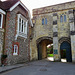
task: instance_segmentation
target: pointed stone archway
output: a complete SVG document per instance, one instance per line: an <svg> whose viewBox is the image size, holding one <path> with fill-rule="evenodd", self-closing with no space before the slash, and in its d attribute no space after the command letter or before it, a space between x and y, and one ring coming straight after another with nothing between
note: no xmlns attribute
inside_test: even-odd
<svg viewBox="0 0 75 75"><path fill-rule="evenodd" d="M59 41L60 45L60 53L61 59L64 58L62 59L66 59L67 62L72 62L72 58L71 49L71 45L70 38L66 37L62 37Z"/></svg>
<svg viewBox="0 0 75 75"><path fill-rule="evenodd" d="M47 46L48 44L52 44L53 43L53 39L50 37L43 37L39 38L36 42L37 46L38 57L38 61L39 60L46 58L47 58Z"/></svg>

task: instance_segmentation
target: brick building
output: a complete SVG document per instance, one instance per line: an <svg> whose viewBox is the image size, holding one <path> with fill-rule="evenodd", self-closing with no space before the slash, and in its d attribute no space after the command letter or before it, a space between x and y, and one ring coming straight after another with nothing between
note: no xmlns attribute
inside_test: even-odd
<svg viewBox="0 0 75 75"><path fill-rule="evenodd" d="M30 46L29 41L29 28L32 24L30 17L30 13L27 7L19 0L8 0L4 1L0 1L0 66L2 61L3 64L7 64L10 65L18 63L25 62L30 60L30 51L29 44ZM6 57L6 59L3 58Z"/></svg>
<svg viewBox="0 0 75 75"><path fill-rule="evenodd" d="M69 2L55 5L51 6L44 7L35 9L33 9L33 23L34 27L32 29L31 44L30 43L31 55L31 60L42 59L47 57L47 54L46 47L48 44L52 44L53 42L53 48L54 60L56 61L60 61L62 56L61 52L64 51L66 51L66 54L65 54L67 62L75 62L75 1L71 1L73 2Z"/></svg>

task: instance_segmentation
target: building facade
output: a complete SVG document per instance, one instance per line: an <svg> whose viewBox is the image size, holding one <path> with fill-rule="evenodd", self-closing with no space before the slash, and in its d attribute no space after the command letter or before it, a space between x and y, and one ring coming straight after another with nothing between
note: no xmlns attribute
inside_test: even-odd
<svg viewBox="0 0 75 75"><path fill-rule="evenodd" d="M30 53L31 57L31 60L33 60L45 58L47 57L46 47L48 44L52 44L53 42L53 48L54 60L56 61L60 61L62 56L61 51L64 50L66 51L66 58L67 62L75 62L75 1L71 1L73 2L69 2L56 5L45 7L34 9L33 10L33 25L34 25L32 29L31 41L30 45L31 53L30 51L31 55Z"/></svg>
<svg viewBox="0 0 75 75"><path fill-rule="evenodd" d="M27 7L19 0L9 0L2 2L1 0L0 3L0 66L1 64L10 65L20 63L22 63L30 60L30 51L29 44L30 46L29 39L29 28L31 25L30 13Z"/></svg>

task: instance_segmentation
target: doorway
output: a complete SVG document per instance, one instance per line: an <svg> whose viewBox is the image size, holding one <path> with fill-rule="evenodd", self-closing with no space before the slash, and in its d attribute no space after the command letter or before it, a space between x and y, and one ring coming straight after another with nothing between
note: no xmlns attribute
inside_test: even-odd
<svg viewBox="0 0 75 75"><path fill-rule="evenodd" d="M44 59L48 57L47 46L53 43L54 42L48 39L45 39L41 41L37 44L38 56L38 60L40 60Z"/></svg>
<svg viewBox="0 0 75 75"><path fill-rule="evenodd" d="M71 49L71 44L66 41L65 41L61 43L60 48L61 60L64 59L68 62L72 62L72 58Z"/></svg>

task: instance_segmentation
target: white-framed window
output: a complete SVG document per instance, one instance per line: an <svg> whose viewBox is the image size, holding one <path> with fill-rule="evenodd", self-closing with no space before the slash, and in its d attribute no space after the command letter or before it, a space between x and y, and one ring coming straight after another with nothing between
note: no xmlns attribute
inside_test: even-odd
<svg viewBox="0 0 75 75"><path fill-rule="evenodd" d="M3 14L0 14L0 28L2 28L3 20Z"/></svg>
<svg viewBox="0 0 75 75"><path fill-rule="evenodd" d="M20 14L17 14L18 21L16 22L18 22L17 25L18 23L17 28L17 32L16 39L18 36L22 37L27 38L27 31L28 21L25 17Z"/></svg>
<svg viewBox="0 0 75 75"><path fill-rule="evenodd" d="M13 51L13 55L18 55L18 45L14 45L13 48L14 46Z"/></svg>

